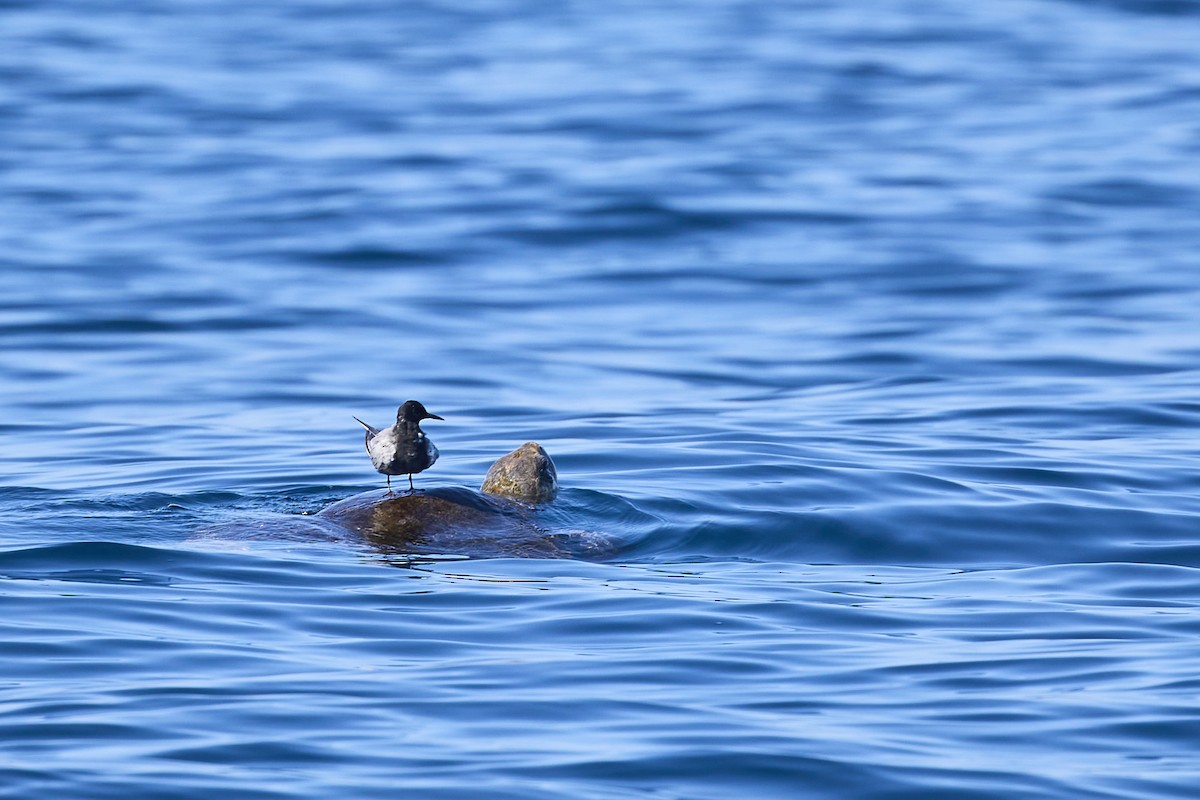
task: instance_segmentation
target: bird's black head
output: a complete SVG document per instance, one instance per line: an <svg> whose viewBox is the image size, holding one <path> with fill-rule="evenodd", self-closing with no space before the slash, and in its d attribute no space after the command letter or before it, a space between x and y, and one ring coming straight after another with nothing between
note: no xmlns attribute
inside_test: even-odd
<svg viewBox="0 0 1200 800"><path fill-rule="evenodd" d="M420 402L413 400L409 400L399 407L397 414L397 423L417 423L425 419L430 419L443 420L443 418L437 415L429 413Z"/></svg>

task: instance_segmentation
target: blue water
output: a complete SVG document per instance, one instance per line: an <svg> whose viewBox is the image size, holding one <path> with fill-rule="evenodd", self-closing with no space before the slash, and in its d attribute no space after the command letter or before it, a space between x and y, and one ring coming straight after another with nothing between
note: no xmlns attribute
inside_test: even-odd
<svg viewBox="0 0 1200 800"><path fill-rule="evenodd" d="M0 17L0 797L124 800L391 798L551 800L1189 798L1200 784L1200 129L1200 2L1108 0L505 3L485 0L102 3L5 1ZM380 487L351 414L380 426L410 397L446 419L425 424L443 455L419 487L475 487L494 458L530 439L554 455L564 493L538 520L550 536L603 538L591 559L483 558L469 546L433 557L322 534L310 516L335 501Z"/></svg>

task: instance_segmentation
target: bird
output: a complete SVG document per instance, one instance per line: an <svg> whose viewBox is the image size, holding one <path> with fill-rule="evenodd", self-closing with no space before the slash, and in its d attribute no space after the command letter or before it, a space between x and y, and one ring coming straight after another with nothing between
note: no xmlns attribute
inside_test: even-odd
<svg viewBox="0 0 1200 800"><path fill-rule="evenodd" d="M408 474L410 482L410 492L414 491L412 476L427 469L435 463L439 456L438 449L419 427L419 422L425 419L445 420L439 416L428 412L420 402L410 399L398 408L396 422L393 426L380 430L353 416L366 429L365 447L376 470L387 477L387 489L391 493L390 476Z"/></svg>

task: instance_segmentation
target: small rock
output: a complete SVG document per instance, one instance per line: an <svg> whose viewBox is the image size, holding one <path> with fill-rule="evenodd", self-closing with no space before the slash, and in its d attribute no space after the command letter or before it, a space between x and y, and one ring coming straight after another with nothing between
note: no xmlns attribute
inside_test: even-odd
<svg viewBox="0 0 1200 800"><path fill-rule="evenodd" d="M553 500L557 493L557 475L554 463L544 449L537 442L528 442L499 459L491 466L481 486L481 491L488 494L520 500L531 503L544 503Z"/></svg>

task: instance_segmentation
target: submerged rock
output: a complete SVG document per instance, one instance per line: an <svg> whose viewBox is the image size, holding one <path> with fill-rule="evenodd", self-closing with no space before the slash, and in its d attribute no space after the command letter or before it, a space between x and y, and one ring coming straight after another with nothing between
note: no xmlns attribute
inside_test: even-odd
<svg viewBox="0 0 1200 800"><path fill-rule="evenodd" d="M482 494L465 488L445 487L399 495L380 490L360 494L334 504L321 511L317 516L359 535L379 548L393 552L434 554L461 554L479 557L510 556L552 558L568 558L577 555L570 539L581 532L555 534L537 526L533 504L550 502L557 494L557 474L552 459L538 443L528 442L494 462L482 484ZM589 538L584 549L594 552L597 542Z"/></svg>
<svg viewBox="0 0 1200 800"><path fill-rule="evenodd" d="M396 495L377 490L350 497L319 512L318 516L356 534L383 550L393 552L435 554L459 554L479 557L512 556L553 558L571 556L570 552L558 546L553 535L535 525L531 510L511 501L480 494L466 488L441 487L416 493Z"/></svg>
<svg viewBox="0 0 1200 800"><path fill-rule="evenodd" d="M366 492L338 501L313 515L263 514L204 528L193 534L193 539L209 542L243 542L249 539L272 540L365 542L386 554L406 557L428 555L480 558L504 557L597 559L610 557L618 548L612 536L571 526L572 507L547 506L557 493L557 474L552 460L539 444L530 442L497 460L479 492L465 487L443 487L399 494L380 489Z"/></svg>

